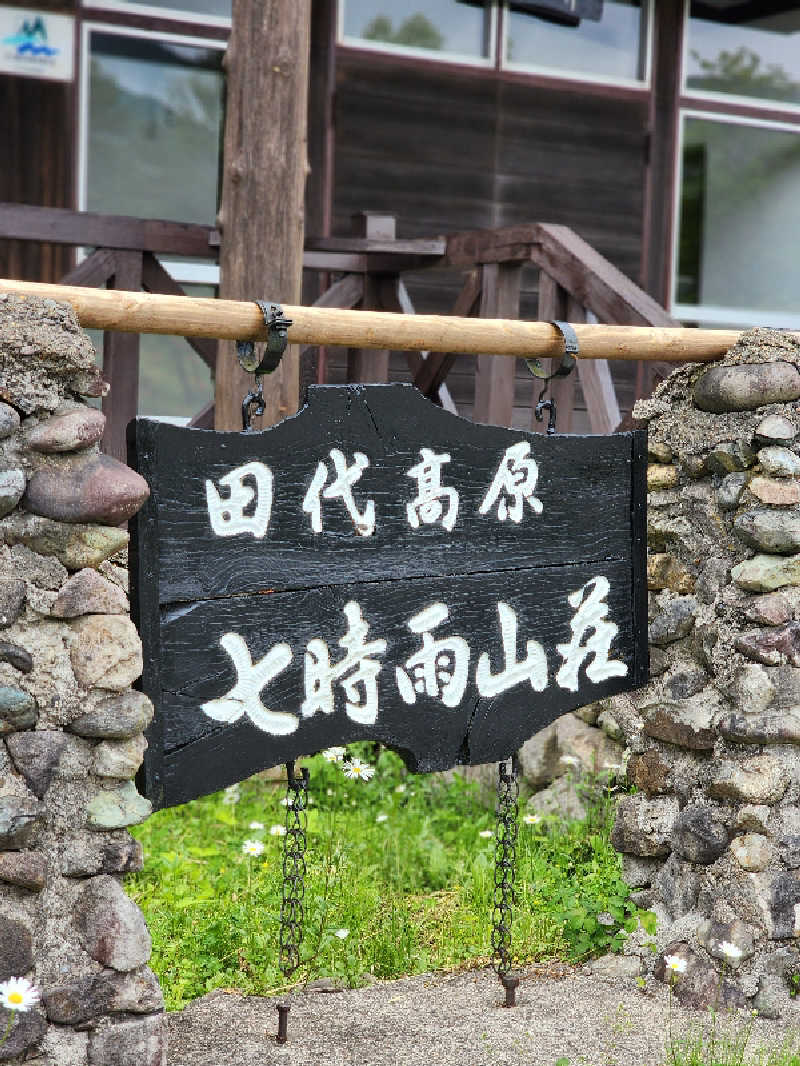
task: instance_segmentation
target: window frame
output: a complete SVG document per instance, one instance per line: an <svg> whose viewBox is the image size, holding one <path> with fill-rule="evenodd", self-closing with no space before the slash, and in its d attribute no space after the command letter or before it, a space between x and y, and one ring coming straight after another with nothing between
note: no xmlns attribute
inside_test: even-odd
<svg viewBox="0 0 800 1066"><path fill-rule="evenodd" d="M200 37L167 30L146 30L133 26L82 20L79 37L78 112L78 128L75 181L77 210L86 212L88 195L88 152L90 89L89 83L91 54L90 39L92 33L97 32L131 38L153 40L165 40L180 45L216 49L221 52L225 52L226 42L217 38ZM219 285L219 265L188 260L159 259L162 264L177 282ZM77 252L77 262L82 261L88 253L87 249L81 247Z"/></svg>
<svg viewBox="0 0 800 1066"><path fill-rule="evenodd" d="M674 196L672 228L671 271L669 298L671 314L680 320L713 328L718 327L749 328L763 323L769 318L780 327L800 330L800 313L769 309L730 307L703 303L689 304L677 302L678 268L680 237L680 219L682 204L682 179L685 120L695 119L781 132L792 133L800 139L800 120L793 122L734 111L709 110L690 106L682 99L677 119L678 125L674 166Z"/></svg>
<svg viewBox="0 0 800 1066"><path fill-rule="evenodd" d="M483 69L492 69L496 67L499 30L499 11L500 3L496 0L484 0L484 8L488 2L489 12L489 38L487 48L488 56L482 57L454 52L439 51L365 39L346 35L344 31L345 6L346 0L337 0L336 21L336 46L345 48L397 57L406 57L430 62L452 64Z"/></svg>
<svg viewBox="0 0 800 1066"><path fill-rule="evenodd" d="M503 11L501 39L498 44L498 65L500 70L518 74L571 82L645 91L651 91L652 85L654 26L654 10L655 0L642 0L642 15L644 22L644 37L641 44L644 72L642 78L616 78L590 73L583 74L576 71L563 71L559 68L533 64L510 62L505 59L509 20L509 0L501 0Z"/></svg>
<svg viewBox="0 0 800 1066"><path fill-rule="evenodd" d="M178 7L162 7L149 4L134 3L130 0L81 0L81 8L99 12L104 11L187 24L195 24L200 27L205 27L230 30L233 20L227 16L210 15L184 10Z"/></svg>

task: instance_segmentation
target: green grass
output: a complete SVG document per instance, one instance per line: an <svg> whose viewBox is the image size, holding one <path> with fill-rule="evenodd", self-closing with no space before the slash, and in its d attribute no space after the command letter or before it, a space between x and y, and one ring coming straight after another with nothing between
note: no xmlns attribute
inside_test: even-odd
<svg viewBox="0 0 800 1066"><path fill-rule="evenodd" d="M370 975L381 978L483 965L489 962L494 868L494 841L479 834L494 828L494 815L459 776L451 784L434 777L408 775L399 757L384 749L377 757L377 775L370 782L346 780L339 764L328 764L320 755L308 761L311 778L302 966L293 980L335 977L355 987ZM179 1009L188 1001L220 986L252 994L268 994L286 986L276 958L280 909L282 837L270 835L269 827L285 822L284 788L255 777L239 786L239 801L227 804L224 792L155 815L135 831L145 850L145 870L127 880L127 889L143 909L154 941L152 965L163 986L169 1010ZM520 824L513 939L517 966L543 959L576 960L619 947L640 917L621 878L620 860L608 841L612 804L608 793L595 804L587 821L567 823L548 818L536 825ZM264 854L254 859L241 853L247 838L263 840ZM351 745L348 751L375 762L376 750L372 745ZM250 821L263 822L265 830L249 829Z"/></svg>
<svg viewBox="0 0 800 1066"><path fill-rule="evenodd" d="M780 1046L751 1048L751 1025L747 1023L737 1026L734 1022L720 1030L714 1017L711 1032L670 1039L668 1043L668 1051L664 1066L800 1066L800 1048L795 1037L789 1036Z"/></svg>

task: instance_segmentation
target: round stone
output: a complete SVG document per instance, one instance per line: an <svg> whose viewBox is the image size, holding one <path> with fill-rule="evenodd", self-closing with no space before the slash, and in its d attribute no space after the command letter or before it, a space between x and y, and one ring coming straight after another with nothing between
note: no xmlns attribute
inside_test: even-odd
<svg viewBox="0 0 800 1066"><path fill-rule="evenodd" d="M142 476L108 455L93 455L76 457L70 463L40 468L29 480L21 505L30 512L61 522L118 525L126 521L138 511L149 495L149 488Z"/></svg>
<svg viewBox="0 0 800 1066"><path fill-rule="evenodd" d="M794 366L784 360L775 362L713 367L701 376L694 386L693 395L695 405L702 410L717 413L754 409L772 403L786 403L800 398L800 375Z"/></svg>
<svg viewBox="0 0 800 1066"><path fill-rule="evenodd" d="M739 536L746 544L763 552L782 554L792 554L800 550L800 515L795 512L790 512L760 509L754 509L738 516L734 522L734 528Z"/></svg>
<svg viewBox="0 0 800 1066"><path fill-rule="evenodd" d="M27 444L32 450L43 453L58 453L75 451L85 449L99 442L103 436L106 419L102 412L92 407L83 406L57 414L36 426L27 436Z"/></svg>
<svg viewBox="0 0 800 1066"><path fill-rule="evenodd" d="M791 421L780 415L772 414L761 420L756 428L754 435L756 442L769 445L789 443L796 437L797 431Z"/></svg>
<svg viewBox="0 0 800 1066"><path fill-rule="evenodd" d="M758 453L758 460L764 473L778 477L794 477L800 475L800 458L788 449L781 447L764 447Z"/></svg>
<svg viewBox="0 0 800 1066"><path fill-rule="evenodd" d="M672 850L688 861L707 865L715 861L727 849L728 839L727 829L716 820L712 809L702 805L692 805L685 808L676 819L672 836Z"/></svg>

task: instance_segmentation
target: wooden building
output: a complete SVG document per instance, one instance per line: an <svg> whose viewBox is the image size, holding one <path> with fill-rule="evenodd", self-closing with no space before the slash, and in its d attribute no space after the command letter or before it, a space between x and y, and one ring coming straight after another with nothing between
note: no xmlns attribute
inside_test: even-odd
<svg viewBox="0 0 800 1066"><path fill-rule="evenodd" d="M539 221L568 226L684 322L735 327L758 323L799 327L796 239L800 223L800 4L782 0L330 0L313 0L309 94L309 163L306 233L310 238L353 233L353 217L365 212L394 217L398 238L413 238ZM230 0L41 0L32 8L0 2L0 126L3 148L0 201L214 225L217 210L224 99L224 50L230 24ZM182 341L144 340L140 408L144 413L191 415L210 394L209 370ZM0 240L0 276L55 281L74 265L74 250L41 242ZM461 284L457 270L407 274L405 285L417 311L449 312ZM192 292L213 293L219 270L211 251L207 259L161 255L171 273ZM460 412L471 414L474 389L470 360L461 360L447 381ZM528 425L534 383L518 370L513 422ZM537 318L537 271L523 272L521 313ZM614 369L620 409L629 410L634 392L631 366ZM73 60L56 71L35 48L48 42ZM329 381L343 379L346 360L334 351L325 364ZM392 359L392 376L407 374L404 361ZM309 274L307 292L313 299L319 279ZM572 429L586 428L579 412Z"/></svg>

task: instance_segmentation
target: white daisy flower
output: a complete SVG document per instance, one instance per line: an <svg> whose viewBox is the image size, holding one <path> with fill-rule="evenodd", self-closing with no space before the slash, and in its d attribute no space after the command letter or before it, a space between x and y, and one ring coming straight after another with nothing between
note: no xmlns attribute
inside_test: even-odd
<svg viewBox="0 0 800 1066"><path fill-rule="evenodd" d="M271 826L269 831L270 835L275 836L286 836L286 829L284 825L276 824Z"/></svg>
<svg viewBox="0 0 800 1066"><path fill-rule="evenodd" d="M286 807L290 806L291 802L292 802L290 798L288 797L284 797L280 800L280 804Z"/></svg>
<svg viewBox="0 0 800 1066"><path fill-rule="evenodd" d="M494 836L494 832L490 829L480 830L478 834L480 838L490 838Z"/></svg>
<svg viewBox="0 0 800 1066"><path fill-rule="evenodd" d="M322 754L326 761L333 762L340 762L344 757L346 749L344 747L334 746L323 751Z"/></svg>
<svg viewBox="0 0 800 1066"><path fill-rule="evenodd" d="M376 817L376 823L380 823L384 822L388 820L388 815L384 813L379 813Z"/></svg>
<svg viewBox="0 0 800 1066"><path fill-rule="evenodd" d="M264 843L258 840L246 839L242 845L242 852L247 855L257 857L264 853Z"/></svg>
<svg viewBox="0 0 800 1066"><path fill-rule="evenodd" d="M259 821L250 821L248 828L255 830L264 830L265 827L263 823Z"/></svg>
<svg viewBox="0 0 800 1066"><path fill-rule="evenodd" d="M375 771L373 767L357 758L353 758L343 764L343 772L348 778L355 779L368 780L373 777Z"/></svg>
<svg viewBox="0 0 800 1066"><path fill-rule="evenodd" d="M396 786L394 790L397 793L401 794L406 792L406 785L401 783Z"/></svg>
<svg viewBox="0 0 800 1066"><path fill-rule="evenodd" d="M687 966L687 961L679 956L673 955L666 955L664 958L665 965L667 970L676 975L685 973Z"/></svg>
<svg viewBox="0 0 800 1066"><path fill-rule="evenodd" d="M349 936L349 929L345 928L339 928L334 931L334 935L338 938L344 940Z"/></svg>
<svg viewBox="0 0 800 1066"><path fill-rule="evenodd" d="M0 983L0 1005L8 1010L24 1012L28 1010L39 1002L40 994L38 989L24 977L13 977Z"/></svg>
<svg viewBox="0 0 800 1066"><path fill-rule="evenodd" d="M539 824L542 820L542 816L537 814L529 813L523 816L523 823L530 825L535 825Z"/></svg>
<svg viewBox="0 0 800 1066"><path fill-rule="evenodd" d="M329 798L330 797L334 795L334 790L331 788L327 788L326 790L326 794Z"/></svg>
<svg viewBox="0 0 800 1066"><path fill-rule="evenodd" d="M235 805L241 798L239 784L234 784L224 789L223 792L222 803L226 805Z"/></svg>
<svg viewBox="0 0 800 1066"><path fill-rule="evenodd" d="M743 956L743 951L738 947L732 943L727 941L722 941L719 945L719 950L726 960L732 962L740 960Z"/></svg>

